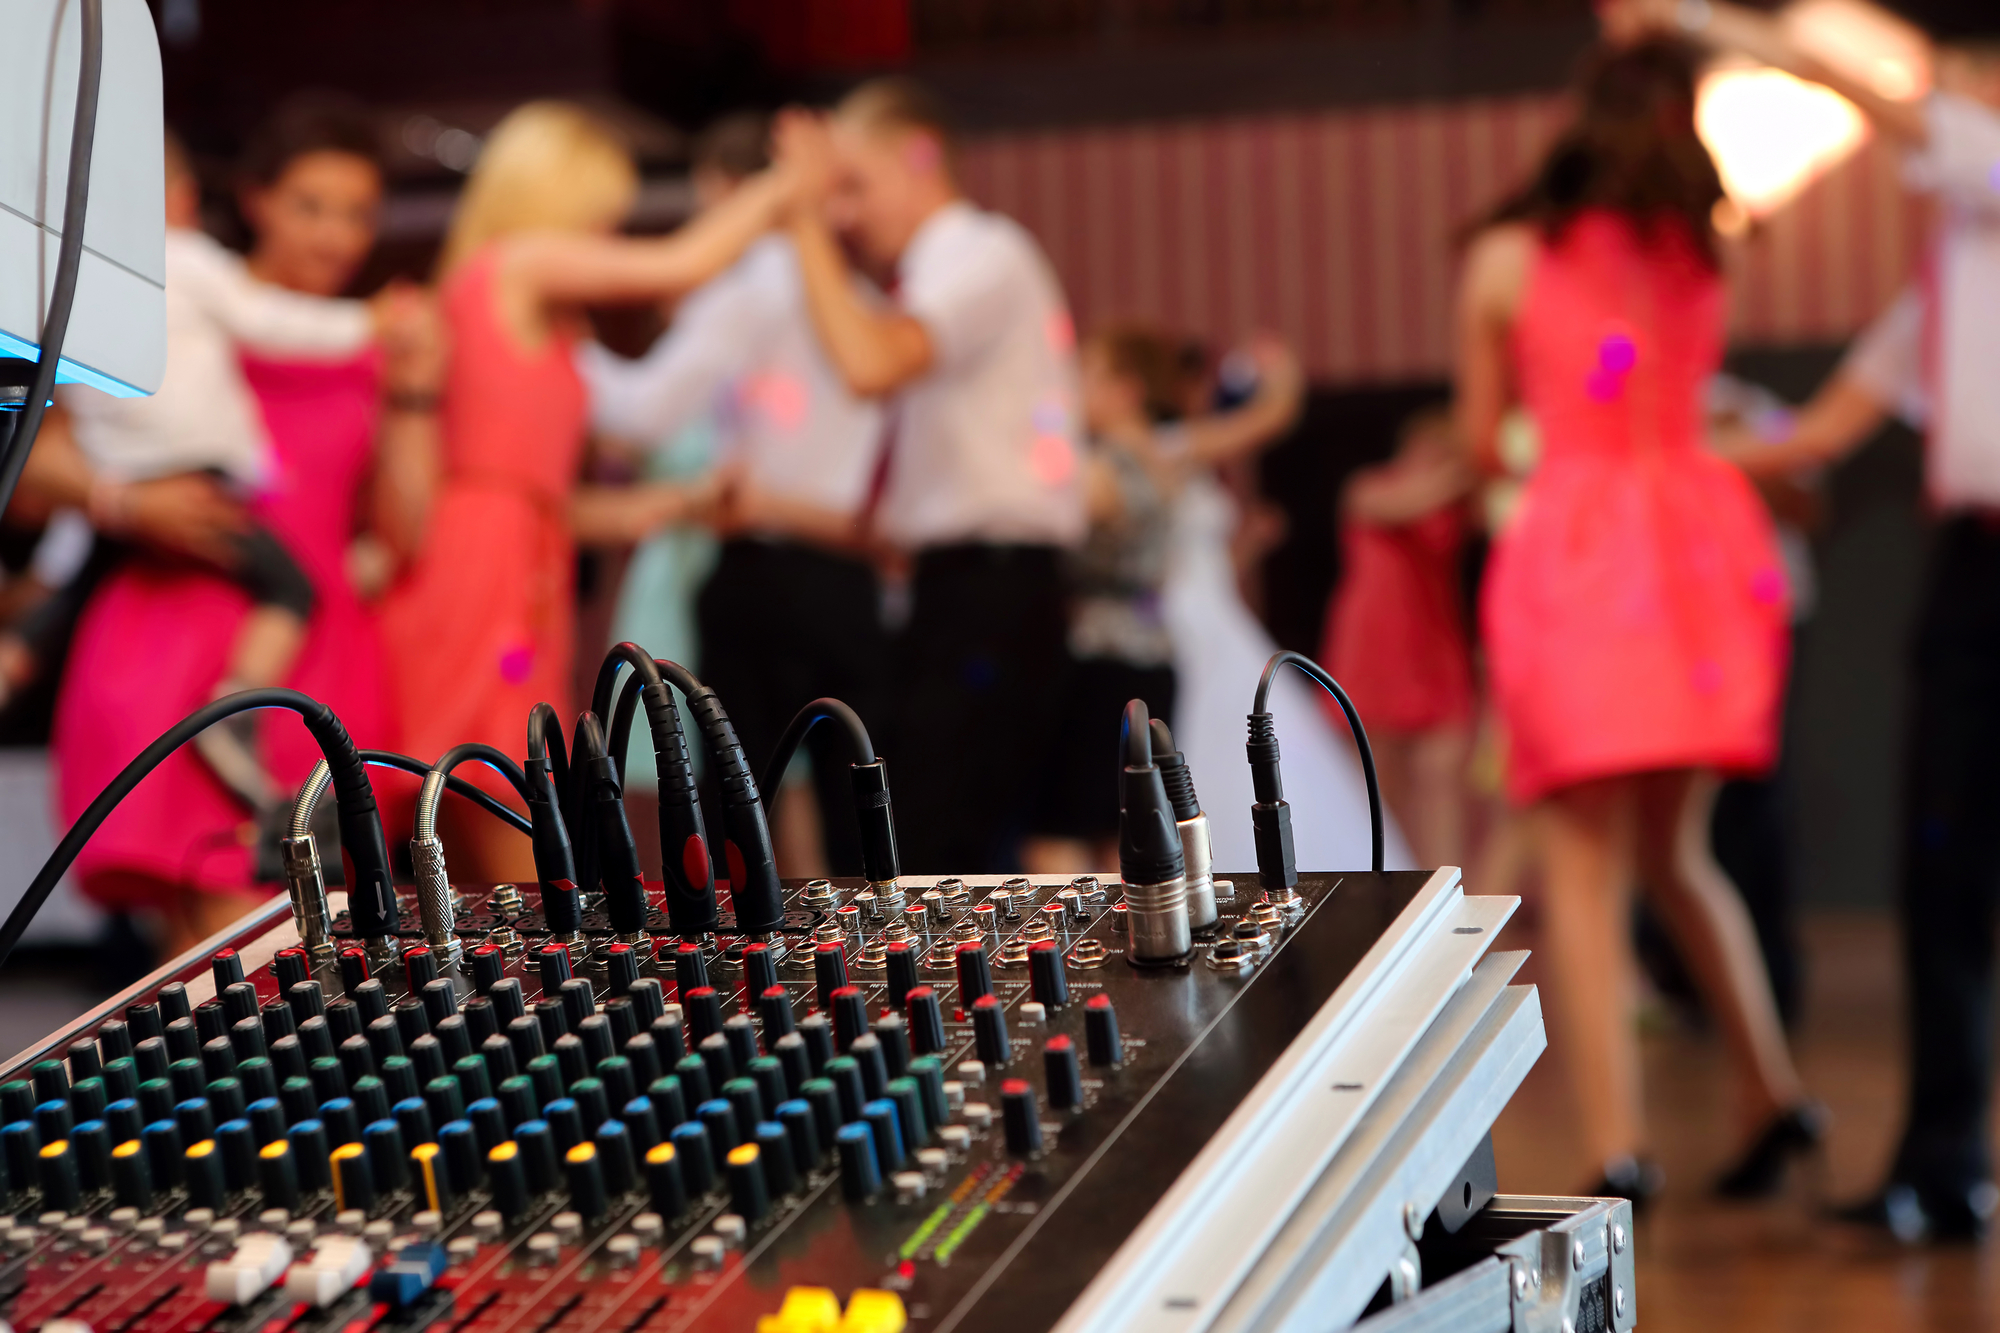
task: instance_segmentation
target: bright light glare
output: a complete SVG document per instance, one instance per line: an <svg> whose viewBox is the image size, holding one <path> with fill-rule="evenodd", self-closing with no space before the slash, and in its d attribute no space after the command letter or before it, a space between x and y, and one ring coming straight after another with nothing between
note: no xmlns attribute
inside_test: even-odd
<svg viewBox="0 0 2000 1333"><path fill-rule="evenodd" d="M1729 197L1751 216L1767 216L1797 195L1811 181L1855 151L1867 138L1868 126L1856 107L1826 88L1767 67L1716 69L1704 76L1697 94L1696 129L1715 159Z"/></svg>
<svg viewBox="0 0 2000 1333"><path fill-rule="evenodd" d="M1857 0L1800 0L1784 9L1782 21L1791 40L1804 50L1890 100L1914 100L1928 92L1931 82L1928 42L1920 31L1897 16Z"/></svg>

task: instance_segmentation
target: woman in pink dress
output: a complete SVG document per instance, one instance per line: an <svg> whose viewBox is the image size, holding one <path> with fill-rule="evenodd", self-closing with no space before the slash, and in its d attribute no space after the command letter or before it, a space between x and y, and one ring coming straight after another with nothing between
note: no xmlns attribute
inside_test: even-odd
<svg viewBox="0 0 2000 1333"><path fill-rule="evenodd" d="M377 457L393 455L430 429L423 408L441 361L434 348L419 340L402 343L386 371L380 350L343 363L244 362L245 375L261 406L276 466L270 485L250 505L310 574L318 599L304 645L287 684L331 705L363 747L394 744L376 615L349 574L350 545L363 526ZM138 554L95 590L78 624L56 710L53 739L61 815L70 822L146 743L208 699L224 674L233 634L250 606L241 588L192 564ZM76 866L84 891L106 905L156 910L164 916L166 953L176 953L219 929L261 899L248 812L189 748L171 756L126 799L81 854ZM368 123L333 107L302 107L278 116L249 153L244 205L256 239L247 264L259 279L302 292L333 297L345 291L373 245L382 183ZM304 729L287 715L266 714L265 759L272 776L289 789L303 779L320 755Z"/></svg>
<svg viewBox="0 0 2000 1333"><path fill-rule="evenodd" d="M702 510L713 492L708 484L651 483L615 489L577 486L587 424L585 389L571 359L587 303L653 302L684 293L727 265L775 220L790 191L778 176L766 171L667 239L631 239L613 235L634 203L638 178L628 153L605 128L576 106L541 101L517 109L492 131L464 190L440 259L440 303L451 347L441 404L441 446L435 456L411 458L391 489L398 513L388 532L409 561L383 612L393 695L409 750L427 758L468 740L519 753L532 705L546 700L565 712L573 691L574 540L634 542ZM465 819L447 806L445 838L464 877L499 879L533 874L527 840L484 815Z"/></svg>
<svg viewBox="0 0 2000 1333"><path fill-rule="evenodd" d="M1746 479L1705 449L1699 401L1722 356L1727 298L1709 218L1722 193L1715 167L1693 129L1693 55L1677 45L1654 42L1597 55L1583 78L1576 123L1555 145L1539 174L1472 243L1462 281L1457 415L1478 460L1493 467L1498 423L1515 395L1539 425L1544 451L1511 525L1496 538L1481 608L1495 699L1506 730L1509 796L1528 810L1543 862L1542 952L1556 1042L1578 1090L1585 1143L1605 1176L1600 1192L1644 1196L1657 1173L1645 1165L1627 892L1636 874L1696 976L1738 1076L1745 1155L1717 1186L1735 1197L1769 1193L1781 1183L1787 1158L1817 1141L1820 1113L1804 1100L1742 902L1708 851L1708 817L1719 771L1758 771L1774 761L1787 652L1787 589L1768 517Z"/></svg>

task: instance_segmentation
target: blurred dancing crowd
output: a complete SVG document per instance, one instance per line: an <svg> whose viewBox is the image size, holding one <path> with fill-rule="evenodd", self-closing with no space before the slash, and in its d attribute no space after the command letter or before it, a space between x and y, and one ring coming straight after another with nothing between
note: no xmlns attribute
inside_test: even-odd
<svg viewBox="0 0 2000 1333"><path fill-rule="evenodd" d="M146 742L212 696L283 683L328 702L363 745L431 757L464 740L518 752L533 704L576 705L577 677L579 551L625 552L609 634L693 667L723 698L755 764L801 705L831 694L860 711L892 768L905 865L915 872L1102 872L1116 863L1118 713L1130 697L1170 723L1212 809L1239 810L1247 685L1274 647L1243 594L1239 555L1257 526L1254 459L1293 429L1308 389L1293 353L1268 334L1216 349L1141 323L1074 330L1062 287L1031 233L960 191L950 117L923 87L894 78L864 83L828 110L724 117L695 142L692 218L664 237L625 234L640 178L618 136L577 105L527 103L484 138L428 278L348 295L375 245L385 185L371 120L337 101L288 104L250 140L228 185L249 231L243 254L207 236L194 164L167 144L168 367L160 393L134 401L66 387L6 519L14 575L0 595L0 685L16 697L53 682L56 807L65 826ZM1466 865L1475 892L1535 892L1546 1007L1602 1178L1590 1190L1643 1200L1659 1188L1640 1096L1631 895L1637 889L1698 990L1736 1071L1741 1156L1713 1187L1731 1198L1769 1197L1827 1128L1790 1058L1779 1002L1793 986L1782 938L1718 865L1710 832L1720 783L1766 773L1777 759L1799 570L1788 496L1894 416L1922 428L1938 539L1918 635L1902 899L1913 1039L1907 1131L1882 1191L1843 1214L1912 1240L1980 1235L1995 1210L1989 1122L2000 721L2000 380L1987 371L2000 311L2000 46L1942 42L1927 95L1899 101L1796 47L1780 22L1711 0L1608 0L1565 127L1534 174L1464 232L1453 401L1408 420L1392 458L1349 479L1325 532L1343 553L1321 657L1360 707L1408 865ZM1721 375L1728 293L1717 223L1724 187L1695 127L1695 78L1709 52L1733 52L1833 87L1907 154L1909 187L1934 199L1935 233L1920 271L1812 401L1795 408ZM154 919L170 953L215 932L269 893L276 832L316 755L302 731L247 715L171 758L111 818L76 867L91 899ZM1282 723L1303 864L1359 865L1366 817L1345 724L1300 693ZM818 734L780 797L780 863L791 874L856 870L839 738ZM526 840L452 802L443 831L459 878L506 881L532 873ZM660 312L665 329L640 355L597 336L594 314L621 305ZM1249 867L1250 848L1218 823L1219 862ZM651 756L633 753L627 780L642 793Z"/></svg>

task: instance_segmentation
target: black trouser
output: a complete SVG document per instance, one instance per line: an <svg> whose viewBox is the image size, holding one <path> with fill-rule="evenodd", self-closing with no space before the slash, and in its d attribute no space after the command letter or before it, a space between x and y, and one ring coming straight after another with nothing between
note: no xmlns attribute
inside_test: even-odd
<svg viewBox="0 0 2000 1333"><path fill-rule="evenodd" d="M702 681L716 691L760 779L784 729L798 711L817 697L842 699L860 715L879 748L884 727L882 689L888 653L874 571L862 563L801 545L753 540L726 542L697 603ZM822 723L807 738L829 867L837 875L859 874L862 865L849 770L855 758L844 732Z"/></svg>
<svg viewBox="0 0 2000 1333"><path fill-rule="evenodd" d="M916 558L910 620L896 647L894 744L888 753L904 868L915 873L988 873L1014 869L1035 800L1038 761L1048 754L1064 663L1066 618L1060 555L1054 547L967 545L927 549Z"/></svg>
<svg viewBox="0 0 2000 1333"><path fill-rule="evenodd" d="M1996 900L2000 898L2000 529L1978 519L1958 517L1937 534L1916 644L1913 721L1906 778L1905 871L1900 902L1907 978L1911 1051L1908 1121L1893 1177L1920 1190L1962 1191L1993 1176L1987 1128L1992 1075Z"/></svg>

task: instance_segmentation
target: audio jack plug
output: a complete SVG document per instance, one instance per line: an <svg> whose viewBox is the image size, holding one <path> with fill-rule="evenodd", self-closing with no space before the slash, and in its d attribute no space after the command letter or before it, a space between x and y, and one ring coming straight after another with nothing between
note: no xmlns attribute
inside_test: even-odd
<svg viewBox="0 0 2000 1333"><path fill-rule="evenodd" d="M1326 670L1300 653L1283 649L1269 659L1258 684L1249 718L1247 754L1252 772L1255 801L1252 807L1253 834L1260 881L1268 900L1283 909L1294 912L1302 903L1295 889L1298 877L1290 808L1284 797L1275 722L1267 704L1278 670L1291 664L1323 688L1341 708L1355 741L1369 801L1371 832L1371 870L1378 875L1384 871L1385 851L1384 812L1372 749L1359 715L1346 693Z"/></svg>
<svg viewBox="0 0 2000 1333"><path fill-rule="evenodd" d="M1157 718L1149 722L1152 755L1159 768L1181 840L1187 883L1187 904L1190 927L1197 932L1212 930L1217 922L1216 892L1212 872L1212 856L1209 820L1200 805L1185 756L1176 749L1168 724Z"/></svg>
<svg viewBox="0 0 2000 1333"><path fill-rule="evenodd" d="M543 701L532 708L527 727L527 762L524 769L528 782L527 804L532 827L531 839L538 879L543 883L575 882L576 871L570 834L560 795L568 786L568 761L559 717L553 706Z"/></svg>
<svg viewBox="0 0 2000 1333"><path fill-rule="evenodd" d="M851 769L855 807L860 836L863 875L880 898L899 895L900 864L886 764L876 753L864 723L851 707L836 698L819 698L803 707L787 726L764 769L763 792L767 800L777 792L796 750L813 727L823 721L837 722L846 731L855 754Z"/></svg>
<svg viewBox="0 0 2000 1333"><path fill-rule="evenodd" d="M609 650L599 671L593 704L600 718L612 707L608 749L622 781L624 758L637 706L643 705L653 746L658 783L658 813L664 904L671 932L682 939L696 939L717 929L717 910L714 867L688 742L662 665L636 644L621 642ZM634 675L612 703L612 691L621 664L633 667Z"/></svg>
<svg viewBox="0 0 2000 1333"><path fill-rule="evenodd" d="M637 945L644 941L648 904L635 841L627 818L618 767L606 749L596 716L587 712L577 720L575 757L589 801L583 815L591 820L595 841L597 870L612 928L626 943Z"/></svg>
<svg viewBox="0 0 2000 1333"><path fill-rule="evenodd" d="M1132 963L1143 967L1178 962L1193 950L1187 906L1186 866L1180 836L1159 768L1153 761L1148 713L1144 701L1133 699L1126 706L1123 722L1123 741L1127 759L1123 770L1119 851Z"/></svg>

